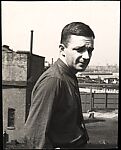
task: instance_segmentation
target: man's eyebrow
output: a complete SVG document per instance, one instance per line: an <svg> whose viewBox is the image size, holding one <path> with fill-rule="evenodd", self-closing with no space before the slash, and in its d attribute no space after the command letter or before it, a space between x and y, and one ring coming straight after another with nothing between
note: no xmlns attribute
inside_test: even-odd
<svg viewBox="0 0 121 150"><path fill-rule="evenodd" d="M84 41L89 41L89 42L93 40L88 39L84 39Z"/></svg>
<svg viewBox="0 0 121 150"><path fill-rule="evenodd" d="M85 41L85 42L93 44L94 42L94 41L87 39L82 40Z"/></svg>
<svg viewBox="0 0 121 150"><path fill-rule="evenodd" d="M84 46L77 46L72 49L78 49L83 48L81 49L85 48L85 44Z"/></svg>

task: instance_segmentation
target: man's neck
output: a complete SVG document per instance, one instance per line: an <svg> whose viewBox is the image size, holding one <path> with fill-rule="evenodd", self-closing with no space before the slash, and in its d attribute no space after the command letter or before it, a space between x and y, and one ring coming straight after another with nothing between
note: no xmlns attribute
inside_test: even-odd
<svg viewBox="0 0 121 150"><path fill-rule="evenodd" d="M69 67L71 71L75 74L77 73L77 71L68 66L68 65L64 57L60 55L59 58Z"/></svg>
<svg viewBox="0 0 121 150"><path fill-rule="evenodd" d="M60 55L59 57L68 67L68 65L64 57Z"/></svg>

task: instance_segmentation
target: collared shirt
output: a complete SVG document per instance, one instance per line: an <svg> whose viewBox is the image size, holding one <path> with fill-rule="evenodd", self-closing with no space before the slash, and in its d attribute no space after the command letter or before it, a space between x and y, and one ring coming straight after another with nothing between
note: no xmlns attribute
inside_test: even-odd
<svg viewBox="0 0 121 150"><path fill-rule="evenodd" d="M42 74L33 88L30 111L29 115L25 124L25 135L31 144L33 143L32 147L30 148L53 148L53 146L57 146L71 143L75 141L83 134L81 128L82 130L81 126L83 119L81 104L80 94L79 93L78 82L76 76L71 71L69 67L60 59L58 59L49 69Z"/></svg>

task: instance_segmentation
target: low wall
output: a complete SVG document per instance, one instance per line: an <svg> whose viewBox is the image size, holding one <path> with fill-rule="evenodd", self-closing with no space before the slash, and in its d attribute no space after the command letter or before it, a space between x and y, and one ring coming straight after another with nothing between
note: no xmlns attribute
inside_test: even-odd
<svg viewBox="0 0 121 150"><path fill-rule="evenodd" d="M118 93L80 93L81 97L82 106L82 110L83 112L87 112L87 110L96 109L118 109Z"/></svg>

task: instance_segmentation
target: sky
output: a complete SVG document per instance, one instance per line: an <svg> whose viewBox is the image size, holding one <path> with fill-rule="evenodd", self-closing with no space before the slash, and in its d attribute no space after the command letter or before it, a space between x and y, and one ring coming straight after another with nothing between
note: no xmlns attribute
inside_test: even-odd
<svg viewBox="0 0 121 150"><path fill-rule="evenodd" d="M61 32L63 27L67 24L71 22L78 21L83 22L89 25L95 34L94 49L91 60L89 65L105 65L109 64L112 65L116 64L119 65L119 43L120 21L120 1L2 1L1 11L2 13L2 45L7 45L15 51L21 50L24 51L30 51L30 46L31 30L33 30L33 54L39 55L45 57L45 59L51 63L53 57L54 61L56 61L59 55L59 47Z"/></svg>

